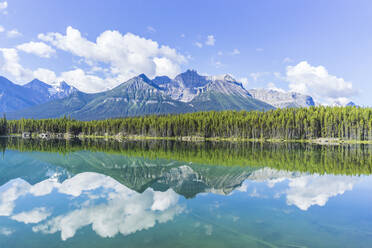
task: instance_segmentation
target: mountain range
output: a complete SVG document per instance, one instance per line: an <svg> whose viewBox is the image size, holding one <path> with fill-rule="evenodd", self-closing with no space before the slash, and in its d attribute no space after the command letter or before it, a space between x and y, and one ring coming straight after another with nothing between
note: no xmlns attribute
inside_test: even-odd
<svg viewBox="0 0 372 248"><path fill-rule="evenodd" d="M65 115L76 119L85 120L113 118L154 114L169 114L216 110L267 110L286 107L300 107L315 106L312 97L296 93L262 89L246 90L243 85L228 74L219 76L201 76L194 70L188 70L172 79L166 76L156 77L152 80L143 74L137 76L108 91L90 94L82 92L64 82L52 86L35 79L29 83L22 86L15 84L0 76L0 112L6 113L8 119L33 118L40 119L61 117Z"/></svg>
<svg viewBox="0 0 372 248"><path fill-rule="evenodd" d="M30 107L48 102L53 100L60 99L67 97L71 94L78 91L77 89L71 86L64 82L62 82L56 85L52 86L35 79L28 83L22 86L13 83L4 77L0 77L0 112L11 112Z"/></svg>

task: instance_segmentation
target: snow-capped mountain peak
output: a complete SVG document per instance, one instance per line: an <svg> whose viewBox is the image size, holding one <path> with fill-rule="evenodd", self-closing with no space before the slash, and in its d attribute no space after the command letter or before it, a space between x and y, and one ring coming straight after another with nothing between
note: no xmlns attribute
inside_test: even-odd
<svg viewBox="0 0 372 248"><path fill-rule="evenodd" d="M52 85L51 86L49 89L50 98L57 98L59 99L64 98L68 96L77 91L79 91L74 87L69 85L64 81L63 81L56 84Z"/></svg>

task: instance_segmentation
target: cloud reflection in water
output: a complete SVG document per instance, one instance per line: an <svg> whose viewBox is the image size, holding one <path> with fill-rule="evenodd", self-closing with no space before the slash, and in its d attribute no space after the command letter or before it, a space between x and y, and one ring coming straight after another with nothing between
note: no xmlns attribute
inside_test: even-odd
<svg viewBox="0 0 372 248"><path fill-rule="evenodd" d="M163 223L171 220L177 215L183 212L184 208L178 204L179 196L171 189L164 192L155 191L150 188L142 193L138 193L119 183L110 177L95 173L88 172L79 174L61 183L51 179L46 180L32 186L22 179L13 180L1 187L0 200L0 215L5 216L11 216L11 218L20 222L29 223L40 223L32 227L33 232L52 233L61 232L61 239L65 240L73 237L78 229L91 225L93 230L99 235L103 237L112 237L119 233L126 235L142 230L153 227L158 223ZM52 205L48 210L42 207L19 213L14 214L13 211L19 198L26 195L30 195L34 197L40 197L54 192L70 196L70 206L74 206L74 210L55 216L50 212L53 207ZM88 199L81 203L84 198ZM45 218L52 215L49 219Z"/></svg>

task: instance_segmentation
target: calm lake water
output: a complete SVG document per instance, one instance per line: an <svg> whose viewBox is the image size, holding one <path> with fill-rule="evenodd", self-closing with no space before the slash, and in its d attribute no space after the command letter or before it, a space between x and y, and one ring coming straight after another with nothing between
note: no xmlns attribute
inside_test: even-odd
<svg viewBox="0 0 372 248"><path fill-rule="evenodd" d="M2 139L0 143L2 151L0 162L0 247L8 248L25 247L106 247L288 247L372 247L372 147L365 145L326 146L299 144L218 143L198 143L166 141L132 141L123 143L100 140L70 141L47 141L12 139Z"/></svg>

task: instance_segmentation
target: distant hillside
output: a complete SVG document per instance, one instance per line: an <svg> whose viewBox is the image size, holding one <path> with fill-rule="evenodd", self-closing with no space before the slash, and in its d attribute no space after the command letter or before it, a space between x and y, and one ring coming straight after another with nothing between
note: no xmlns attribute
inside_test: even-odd
<svg viewBox="0 0 372 248"><path fill-rule="evenodd" d="M68 85L64 82L54 86L49 85L36 79L22 86L14 83L4 77L0 77L0 113L8 112L12 112L45 103L51 100L65 98L78 90Z"/></svg>

